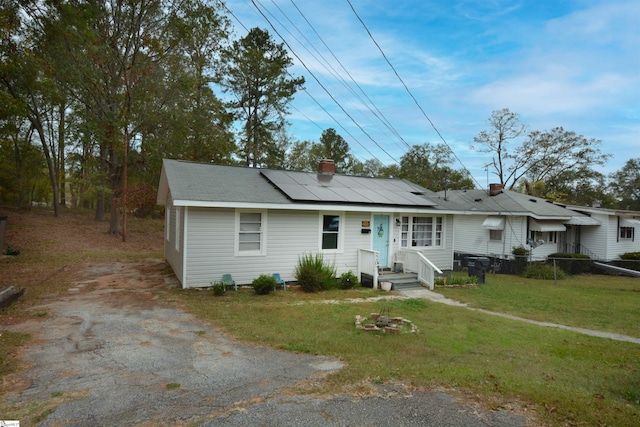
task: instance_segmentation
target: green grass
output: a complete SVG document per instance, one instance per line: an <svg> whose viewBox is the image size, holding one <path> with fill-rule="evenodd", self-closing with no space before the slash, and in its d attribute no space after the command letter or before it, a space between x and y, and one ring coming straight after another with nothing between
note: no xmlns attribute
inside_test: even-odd
<svg viewBox="0 0 640 427"><path fill-rule="evenodd" d="M448 297L475 307L523 317L530 319L632 336L640 339L640 280L636 278L594 275L586 275L574 276L561 281L528 279L511 275L495 275L491 274L486 276L486 283L474 288L436 288L436 291Z"/></svg>
<svg viewBox="0 0 640 427"><path fill-rule="evenodd" d="M637 425L640 421L640 345L597 338L561 330L536 326L422 300L402 300L354 303L347 298L379 295L375 291L358 289L353 291L323 292L311 295L293 291L258 297L249 290L234 291L222 298L202 298L202 291L176 289L171 295L198 316L214 323L241 339L291 351L333 356L346 362L346 367L329 377L317 392L343 392L389 381L402 381L418 387L456 387L482 396L487 406L494 408L516 401L537 412L542 421L555 425ZM401 316L415 322L421 333L396 335L370 334L354 329L355 316L383 310L390 310L391 316ZM324 299L338 296L343 302L323 303Z"/></svg>

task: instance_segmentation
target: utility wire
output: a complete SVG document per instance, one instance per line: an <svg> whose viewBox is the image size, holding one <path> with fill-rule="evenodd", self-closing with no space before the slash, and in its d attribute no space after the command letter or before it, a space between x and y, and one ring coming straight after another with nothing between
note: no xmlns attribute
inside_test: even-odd
<svg viewBox="0 0 640 427"><path fill-rule="evenodd" d="M296 25L280 7L271 0L274 5L288 21L302 36L313 48L313 49L320 57L322 61L317 58L306 46L306 45L299 40L277 17L262 5L262 7L271 17L277 23L289 33L294 40L299 44L331 74L336 80L342 84L342 86L354 96L372 113L384 124L385 124L384 120L380 119L372 109L348 83L340 75L326 59L317 49L313 44ZM278 34L291 50L291 47L280 34ZM307 70L312 74L315 79L317 79L315 75L307 68ZM267 18L267 22L274 27ZM404 147L399 146L399 148L404 149ZM335 97L332 97L336 103ZM295 56L300 59L298 55Z"/></svg>
<svg viewBox="0 0 640 427"><path fill-rule="evenodd" d="M395 162L399 164L398 160L396 159L389 153L376 141L371 136L346 110L335 98L320 81L300 57L292 48L288 42L282 36L272 23L261 10L257 3L258 0L251 0L253 4L274 31L283 41L304 67L311 75L318 84L336 104L343 112L375 145L391 159ZM364 149L371 154L369 150L364 145L357 141L362 147Z"/></svg>
<svg viewBox="0 0 640 427"><path fill-rule="evenodd" d="M363 145L359 142L357 138L353 135L328 111L322 105L311 93L304 88L304 92L328 115L338 126L364 149L372 158L377 159L377 157ZM229 13L248 34L249 30L245 24L232 12L226 4L227 3L222 3L224 7ZM291 106L308 120L311 124L312 122L316 127L322 131L326 130L317 123L311 119L304 113L294 106ZM289 72L287 69L287 73L292 79L293 77Z"/></svg>
<svg viewBox="0 0 640 427"><path fill-rule="evenodd" d="M340 121L336 118L304 87L304 92L313 100L315 104L327 114L336 124L338 126L367 152L371 158L379 160L377 156L375 155L364 145L348 130L342 125ZM248 34L249 30L244 24L228 7L226 3L222 3L224 7L229 13ZM292 106L297 111L322 131L326 130L325 129L307 116L298 109ZM273 27L266 17L262 13L254 4L254 6L266 21ZM287 69L288 77L294 78ZM303 62L303 66L313 75L308 69ZM279 34L278 34L281 38L283 37ZM393 160L397 162L396 160L392 158Z"/></svg>
<svg viewBox="0 0 640 427"><path fill-rule="evenodd" d="M415 97L397 71L373 36L368 28L355 9L350 0L346 0L353 12L364 28L369 36L393 71L396 76L412 99L429 123L439 137L451 152L456 159L462 166L476 184L481 188L482 188L478 181L473 177L462 161L450 146L432 121L421 106Z"/></svg>
<svg viewBox="0 0 640 427"><path fill-rule="evenodd" d="M304 14L293 0L290 0L292 4L311 29L338 64L363 95L371 106L376 110L374 112L368 105L367 108L400 140L405 144L407 148L412 148L404 139L401 135L379 109L353 77L351 74L334 53ZM367 105L359 96L358 98L366 105Z"/></svg>

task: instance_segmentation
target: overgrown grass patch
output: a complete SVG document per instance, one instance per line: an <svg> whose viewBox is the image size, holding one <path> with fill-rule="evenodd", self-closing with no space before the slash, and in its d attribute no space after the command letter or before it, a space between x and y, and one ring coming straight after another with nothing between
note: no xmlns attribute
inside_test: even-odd
<svg viewBox="0 0 640 427"><path fill-rule="evenodd" d="M573 276L561 281L529 279L518 276L488 274L485 283L475 288L437 288L436 291L448 297L476 307L523 317L530 319L633 336L640 338L640 281L636 278L613 276L587 275Z"/></svg>
<svg viewBox="0 0 640 427"><path fill-rule="evenodd" d="M558 425L636 425L639 421L640 404L636 391L640 389L640 345L591 337L567 331L536 326L422 300L400 300L354 303L345 298L338 302L324 303L323 299L328 293L312 294L314 298L297 290L266 297L251 297L249 291L239 291L224 298L197 299L197 291L175 291L174 296L200 317L209 320L241 339L291 351L333 356L346 362L346 367L329 377L321 387L312 391L332 393L354 390L366 383L401 381L420 387L459 387L482 396L485 401L498 406L515 400L520 401L539 414L543 421ZM355 314L364 315L385 310L392 316L408 317L420 328L420 334L369 334L354 327ZM368 290L371 297L378 294L374 291ZM351 291L339 291L347 297Z"/></svg>

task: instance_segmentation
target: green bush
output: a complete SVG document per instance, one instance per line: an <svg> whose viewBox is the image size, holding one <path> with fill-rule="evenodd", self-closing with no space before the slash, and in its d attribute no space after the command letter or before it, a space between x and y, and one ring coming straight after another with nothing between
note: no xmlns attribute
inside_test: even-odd
<svg viewBox="0 0 640 427"><path fill-rule="evenodd" d="M226 290L224 284L220 282L215 282L217 283L212 283L212 288L211 288L214 295L215 296L222 296L225 294Z"/></svg>
<svg viewBox="0 0 640 427"><path fill-rule="evenodd" d="M261 295L265 295L270 293L274 289L277 284L276 278L271 275L263 274L258 277L252 281L252 285L254 289L256 294Z"/></svg>
<svg viewBox="0 0 640 427"><path fill-rule="evenodd" d="M543 280L554 280L554 269L553 265L539 263L535 263L526 268L523 274L524 277L527 278ZM556 268L555 279L566 279L566 273L560 268Z"/></svg>
<svg viewBox="0 0 640 427"><path fill-rule="evenodd" d="M553 258L556 258L556 265L565 272L571 275L575 275L587 273L591 271L593 263L588 255L583 254L563 253L555 253L548 255L548 259L552 264Z"/></svg>
<svg viewBox="0 0 640 427"><path fill-rule="evenodd" d="M340 277L340 285L341 289L350 289L354 287L359 287L360 283L356 275L350 270L350 271L343 273Z"/></svg>
<svg viewBox="0 0 640 427"><path fill-rule="evenodd" d="M316 292L323 288L325 290L337 287L338 283L336 279L337 270L334 264L325 261L322 254L304 254L298 261L295 272L296 279L302 290L306 292Z"/></svg>
<svg viewBox="0 0 640 427"><path fill-rule="evenodd" d="M319 291L322 287L322 273L314 268L313 266L307 265L299 265L296 269L295 275L298 283L302 290L310 293Z"/></svg>
<svg viewBox="0 0 640 427"><path fill-rule="evenodd" d="M527 267L527 263L528 259L529 251L522 247L512 247L512 253L514 257L512 265L514 274L518 274L519 275L523 274Z"/></svg>
<svg viewBox="0 0 640 427"><path fill-rule="evenodd" d="M640 252L628 252L619 256L622 260L621 267L634 270L640 271Z"/></svg>

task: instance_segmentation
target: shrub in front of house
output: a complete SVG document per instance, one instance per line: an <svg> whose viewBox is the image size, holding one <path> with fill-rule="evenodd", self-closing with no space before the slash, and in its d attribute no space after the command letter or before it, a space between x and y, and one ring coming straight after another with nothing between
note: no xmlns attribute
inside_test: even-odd
<svg viewBox="0 0 640 427"><path fill-rule="evenodd" d="M547 259L549 264L553 265L553 259L556 258L556 265L566 273L572 275L576 275L588 273L591 271L593 263L589 255L568 253L555 253L548 255Z"/></svg>
<svg viewBox="0 0 640 427"><path fill-rule="evenodd" d="M527 278L543 280L554 280L554 267L552 264L534 263L527 267L523 274L524 277ZM566 274L563 270L556 266L555 277L557 279L566 279Z"/></svg>
<svg viewBox="0 0 640 427"><path fill-rule="evenodd" d="M325 260L322 254L305 254L299 258L295 271L295 277L302 290L306 292L316 292L322 289L325 290L337 287L337 282L336 277L337 271L335 265Z"/></svg>
<svg viewBox="0 0 640 427"><path fill-rule="evenodd" d="M350 271L343 273L340 277L340 281L339 281L341 290L342 289L350 289L354 287L359 287L360 283L356 275L350 270Z"/></svg>
<svg viewBox="0 0 640 427"><path fill-rule="evenodd" d="M619 256L622 260L621 267L638 271L640 271L640 252L628 252Z"/></svg>
<svg viewBox="0 0 640 427"><path fill-rule="evenodd" d="M270 293L274 289L277 284L276 278L271 275L263 274L258 277L252 281L252 285L256 294L261 295L265 295Z"/></svg>
<svg viewBox="0 0 640 427"><path fill-rule="evenodd" d="M311 266L307 265L301 265L297 267L295 274L298 284L303 291L310 293L317 292L322 289L322 273L318 271Z"/></svg>
<svg viewBox="0 0 640 427"><path fill-rule="evenodd" d="M225 287L223 283L219 282L214 282L216 283L212 283L212 287L211 288L214 296L223 296L225 293Z"/></svg>

